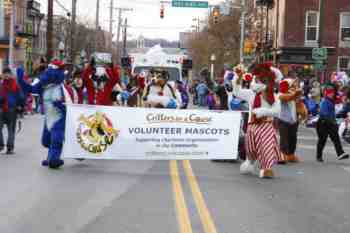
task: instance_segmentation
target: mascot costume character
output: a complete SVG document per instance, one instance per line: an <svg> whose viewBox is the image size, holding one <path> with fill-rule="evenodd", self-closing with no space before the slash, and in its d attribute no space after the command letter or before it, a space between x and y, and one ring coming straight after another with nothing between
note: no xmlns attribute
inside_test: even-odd
<svg viewBox="0 0 350 233"><path fill-rule="evenodd" d="M246 135L245 143L247 155L246 161L242 164L240 169L242 174L254 173L255 169L254 163L258 161L259 169L259 178L273 178L274 176L273 167L281 157L277 139L277 134L273 125L273 118L279 116L280 112L280 103L274 94L274 90L276 75L271 68L271 64L258 64L252 73L255 77L251 85L251 89L242 89L242 75L237 77L232 83L233 89L233 94L237 97L249 102L249 122Z"/></svg>
<svg viewBox="0 0 350 233"><path fill-rule="evenodd" d="M48 148L48 154L47 159L42 161L42 165L54 169L61 167L65 163L61 158L61 154L64 140L65 128L66 108L65 103L73 103L73 102L69 93L64 86L65 76L63 68L64 64L58 60L54 60L49 66L46 71L42 73L39 82L32 86L24 80L24 71L22 67L17 70L17 75L19 83L23 89L28 93L34 93L42 96L45 115L44 128L42 136L42 143L44 147Z"/></svg>
<svg viewBox="0 0 350 233"><path fill-rule="evenodd" d="M99 66L96 67L95 61L96 60L92 59L91 63L85 68L82 75L83 77L83 83L87 90L87 101L89 105L100 105L109 106L113 105L112 94L115 85L119 82L120 78L120 72L119 67L115 67L112 65L111 67Z"/></svg>
<svg viewBox="0 0 350 233"><path fill-rule="evenodd" d="M302 95L302 90L298 87L297 80L289 79L285 79L280 82L279 94L279 98L281 102L281 111L279 119L280 145L283 160L278 162L282 163L289 162L294 163L299 162L299 158L295 155L297 143L297 135L299 120L299 115L304 121L308 116L305 106L302 109L301 105L298 107L297 103Z"/></svg>
<svg viewBox="0 0 350 233"><path fill-rule="evenodd" d="M175 109L180 108L181 104L181 96L177 93L175 89L175 85L168 84L168 73L164 71L151 71L153 78L150 84L147 85L143 99L145 105L150 107Z"/></svg>

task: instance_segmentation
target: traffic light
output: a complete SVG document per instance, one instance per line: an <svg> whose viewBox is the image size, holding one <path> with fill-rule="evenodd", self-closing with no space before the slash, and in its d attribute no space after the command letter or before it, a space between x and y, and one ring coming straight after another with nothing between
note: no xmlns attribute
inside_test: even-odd
<svg viewBox="0 0 350 233"><path fill-rule="evenodd" d="M160 10L160 18L163 19L164 17L164 6L162 6Z"/></svg>
<svg viewBox="0 0 350 233"><path fill-rule="evenodd" d="M254 42L251 40L247 39L246 41L245 39L244 46L244 54L246 55L250 55L254 52L255 46Z"/></svg>
<svg viewBox="0 0 350 233"><path fill-rule="evenodd" d="M216 7L213 9L213 14L212 12L213 16L213 20L214 24L218 24L219 22L220 13L220 9Z"/></svg>

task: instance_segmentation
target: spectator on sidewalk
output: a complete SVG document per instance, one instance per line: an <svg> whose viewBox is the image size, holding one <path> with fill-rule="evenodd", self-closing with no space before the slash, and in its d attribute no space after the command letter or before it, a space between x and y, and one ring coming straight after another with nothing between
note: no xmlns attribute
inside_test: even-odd
<svg viewBox="0 0 350 233"><path fill-rule="evenodd" d="M198 97L198 103L200 107L205 107L207 103L207 95L209 91L208 87L202 79L198 85L197 84L196 90Z"/></svg>
<svg viewBox="0 0 350 233"><path fill-rule="evenodd" d="M1 77L0 86L0 151L2 151L5 146L3 134L2 130L4 125L6 125L8 133L7 144L7 150L6 154L14 154L15 138L17 116L18 110L23 108L24 104L24 97L19 86L18 86L15 78L12 74L11 70L9 68L5 68Z"/></svg>

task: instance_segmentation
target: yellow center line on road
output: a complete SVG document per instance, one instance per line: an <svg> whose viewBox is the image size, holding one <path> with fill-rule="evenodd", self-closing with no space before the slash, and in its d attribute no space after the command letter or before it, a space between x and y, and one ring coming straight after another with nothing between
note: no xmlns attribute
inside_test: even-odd
<svg viewBox="0 0 350 233"><path fill-rule="evenodd" d="M185 200L183 191L179 174L178 168L177 161L170 161L170 173L174 195L176 208L177 216L179 227L179 233L193 233L191 224L187 207Z"/></svg>
<svg viewBox="0 0 350 233"><path fill-rule="evenodd" d="M190 162L188 160L184 160L186 161L183 161L183 165L192 193L197 209L198 212L203 226L205 233L217 233L217 231L213 220L211 216L199 187L199 185L195 176L192 169Z"/></svg>

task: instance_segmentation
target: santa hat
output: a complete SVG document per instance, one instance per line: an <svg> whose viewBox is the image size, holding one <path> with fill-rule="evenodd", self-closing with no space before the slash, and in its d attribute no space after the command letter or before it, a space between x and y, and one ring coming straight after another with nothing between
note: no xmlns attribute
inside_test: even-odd
<svg viewBox="0 0 350 233"><path fill-rule="evenodd" d="M261 63L263 64L258 64L253 71L253 74L257 80L259 80L267 84L267 101L272 105L275 101L274 92L274 88L276 77L275 73L271 70L272 64L273 63Z"/></svg>

